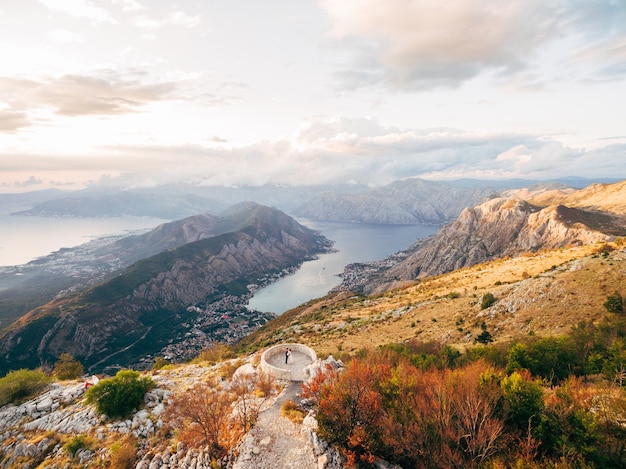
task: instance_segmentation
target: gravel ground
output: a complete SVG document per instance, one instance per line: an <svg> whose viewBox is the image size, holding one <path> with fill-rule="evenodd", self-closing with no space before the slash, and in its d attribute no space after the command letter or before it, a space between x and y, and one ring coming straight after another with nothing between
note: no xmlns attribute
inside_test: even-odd
<svg viewBox="0 0 626 469"><path fill-rule="evenodd" d="M301 390L300 383L290 382L272 406L262 412L256 425L245 438L239 458L234 465L232 469L318 469L318 459L314 453L313 444L301 433L302 426L295 424L281 415L281 407L284 402L290 399L297 401L297 396Z"/></svg>

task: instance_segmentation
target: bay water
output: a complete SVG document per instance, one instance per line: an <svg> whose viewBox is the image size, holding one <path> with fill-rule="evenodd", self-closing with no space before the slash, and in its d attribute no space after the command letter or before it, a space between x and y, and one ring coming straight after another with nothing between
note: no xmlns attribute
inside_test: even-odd
<svg viewBox="0 0 626 469"><path fill-rule="evenodd" d="M380 260L395 252L405 249L416 240L432 234L439 228L427 225L386 225L333 222L319 222L306 219L297 219L301 224L318 231L333 241L336 252L319 255L317 259L305 262L299 270L275 283L256 291L248 306L252 309L280 314L309 300L323 296L341 283L340 275L347 264ZM20 265L63 248L71 248L103 236L136 233L154 228L168 220L146 217L99 218L57 218L33 216L17 216L0 213L0 266Z"/></svg>
<svg viewBox="0 0 626 469"><path fill-rule="evenodd" d="M360 224L333 222L316 222L304 219L297 219L301 224L318 231L334 242L334 247L337 252L320 255L318 259L305 262L299 270L264 288L258 290L251 299L248 308L280 314L312 299L322 297L341 283L340 275L347 264L380 260L391 254L405 249L417 239L427 237L437 231L438 227L429 225L394 225Z"/></svg>
<svg viewBox="0 0 626 469"><path fill-rule="evenodd" d="M97 218L60 218L33 216L17 216L5 214L0 214L0 266L10 266L24 264L39 257L45 256L62 248L71 248L90 241L96 238L108 235L128 234L153 228L166 221L158 218L145 217Z"/></svg>

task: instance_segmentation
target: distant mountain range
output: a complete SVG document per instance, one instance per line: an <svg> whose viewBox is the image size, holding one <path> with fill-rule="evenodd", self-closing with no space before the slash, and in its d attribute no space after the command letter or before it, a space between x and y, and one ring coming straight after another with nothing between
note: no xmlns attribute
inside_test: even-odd
<svg viewBox="0 0 626 469"><path fill-rule="evenodd" d="M215 186L205 187L182 184L174 184L152 188L125 189L114 187L94 187L78 191L43 191L21 194L0 194L0 209L10 207L10 212L22 216L81 217L147 216L173 220L203 213L218 214L228 207L241 202L250 200L282 210L294 216L324 221L395 224L444 224L456 218L463 208L475 205L506 190L523 188L547 182L526 180L483 181L470 179L442 182L424 180L416 178L409 178L375 189L352 184L296 187L275 185L228 187ZM565 178L551 183L554 187L582 188L596 181L579 178Z"/></svg>
<svg viewBox="0 0 626 469"><path fill-rule="evenodd" d="M303 261L329 249L332 243L321 235L301 225L283 212L253 203L244 203L233 207L221 217L199 216L162 226L142 236L125 239L115 243L113 251L118 255L125 253L131 258L156 249L163 251L135 262L118 275L105 282L83 291L56 299L29 312L4 331L0 339L0 374L11 369L37 366L66 352L76 355L87 367L101 368L117 363L129 364L144 356L157 353L168 345L194 335L224 337L237 328L240 336L270 319L238 308L237 298L250 294L250 288L266 282L268 278L299 266ZM232 302L221 312L214 305L230 297Z"/></svg>
<svg viewBox="0 0 626 469"><path fill-rule="evenodd" d="M380 224L442 224L455 218L463 208L475 205L498 194L492 189L487 187L473 188L461 188L445 183L428 181L417 179L411 179L403 181L398 181L379 189L375 189L359 194L340 194L329 192L320 195L298 210L298 216L317 220Z"/></svg>

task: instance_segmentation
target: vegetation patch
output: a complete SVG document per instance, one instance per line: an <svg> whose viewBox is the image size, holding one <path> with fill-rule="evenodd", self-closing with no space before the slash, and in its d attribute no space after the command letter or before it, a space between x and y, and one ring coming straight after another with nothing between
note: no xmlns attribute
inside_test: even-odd
<svg viewBox="0 0 626 469"><path fill-rule="evenodd" d="M149 376L141 376L139 372L131 370L121 370L112 378L103 380L88 389L86 396L87 403L93 403L99 413L104 414L111 418L124 418L128 416L142 404L145 393L156 385Z"/></svg>

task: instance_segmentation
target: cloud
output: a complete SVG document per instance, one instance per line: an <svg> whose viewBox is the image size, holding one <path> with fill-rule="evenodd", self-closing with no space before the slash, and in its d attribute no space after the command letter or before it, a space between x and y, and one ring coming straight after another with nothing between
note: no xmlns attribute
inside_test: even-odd
<svg viewBox="0 0 626 469"><path fill-rule="evenodd" d="M12 133L23 127L28 127L30 123L26 113L21 111L0 110L0 132Z"/></svg>
<svg viewBox="0 0 626 469"><path fill-rule="evenodd" d="M11 158L0 157L0 171L6 174L33 174L44 180L43 173L64 174L68 171L88 174L91 181L107 174L109 183L136 187L182 181L199 185L259 185L268 184L307 185L345 183L351 182L373 186L382 186L395 180L416 177L435 179L475 178L492 179L519 178L551 179L566 176L603 177L626 177L623 161L625 145L614 144L595 150L572 149L556 141L533 135L472 133L450 128L426 129L404 129L382 126L374 119L352 119L344 117L307 120L290 140L264 141L244 146L223 145L221 139L214 139L206 145L152 146L115 145L94 148L89 157L54 155L15 155Z"/></svg>
<svg viewBox="0 0 626 469"><path fill-rule="evenodd" d="M142 5L138 2L135 0L111 0L113 5L121 4L122 6L123 11L127 12L132 11L138 11L146 9L146 7Z"/></svg>
<svg viewBox="0 0 626 469"><path fill-rule="evenodd" d="M27 187L39 185L42 183L42 180L34 176L30 176L27 180L17 183L21 187Z"/></svg>
<svg viewBox="0 0 626 469"><path fill-rule="evenodd" d="M116 20L112 17L108 11L100 7L95 5L90 0L39 0L39 2L49 9L55 11L61 12L77 18L87 19L93 23L108 23L117 24Z"/></svg>
<svg viewBox="0 0 626 469"><path fill-rule="evenodd" d="M606 0L587 2L580 0L538 0L494 2L490 0L458 0L454 2L443 2L435 0L318 0L331 22L330 38L344 45L347 50L352 51L353 60L347 69L340 72L344 87L366 86L378 80L392 87L408 89L426 89L455 87L487 71L506 76L534 66L536 60L546 48L556 43L565 44L570 48L565 54L568 59L591 42L599 48L595 51L589 50L599 60L609 41L617 45L613 53L621 54L622 41L626 36L626 7L623 3Z"/></svg>
<svg viewBox="0 0 626 469"><path fill-rule="evenodd" d="M104 72L101 76L69 75L58 77L44 77L35 80L7 77L0 77L0 99L10 105L14 111L10 113L5 112L5 126L0 126L0 130L11 130L10 123L24 127L25 111L51 107L56 114L68 116L91 115L109 115L130 113L151 102L169 98L176 88L173 82L144 83L136 78L126 78L120 74L112 72Z"/></svg>

